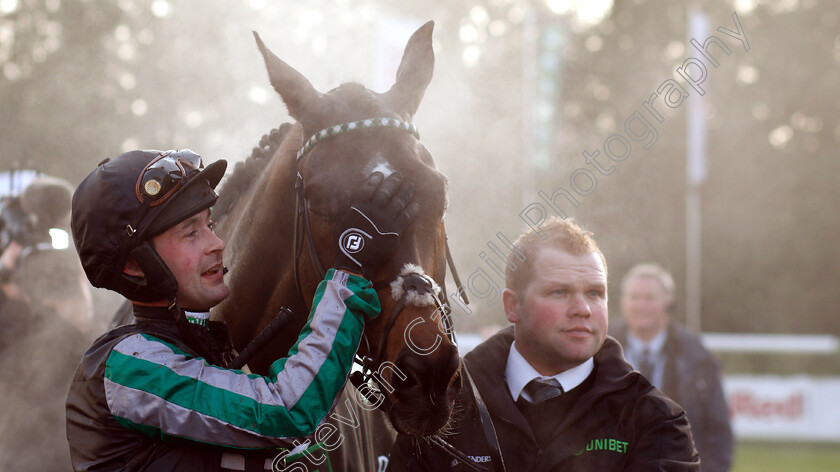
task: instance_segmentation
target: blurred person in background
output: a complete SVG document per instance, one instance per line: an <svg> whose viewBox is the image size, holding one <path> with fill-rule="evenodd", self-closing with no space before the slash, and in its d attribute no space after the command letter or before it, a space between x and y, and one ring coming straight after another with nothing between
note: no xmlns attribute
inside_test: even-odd
<svg viewBox="0 0 840 472"><path fill-rule="evenodd" d="M55 177L18 171L7 174L14 185L9 185L0 205L0 240L3 251L0 257L0 386L0 438L0 470L33 471L65 469L69 461L64 424L64 393L69 387L77 361L90 341L92 308L89 286L75 252L69 248L69 225L70 203L73 189L70 183ZM20 176L32 176L24 182Z"/></svg>
<svg viewBox="0 0 840 472"><path fill-rule="evenodd" d="M69 218L73 187L67 182L58 178L39 174L27 183L19 195L6 195L0 203L0 294L0 323L3 327L1 348L18 341L44 324L56 322L55 317L59 318L81 333L89 332L93 312L90 290L76 255L69 247Z"/></svg>
<svg viewBox="0 0 840 472"><path fill-rule="evenodd" d="M16 282L25 298L30 302L52 310L82 332L88 332L92 319L92 303L89 287L77 257L69 245L69 219L73 187L63 179L40 174L30 182L20 196L17 204L12 200L5 210L3 220L4 226L3 236L10 239L0 259L0 280L12 283ZM14 218L21 220L13 223Z"/></svg>
<svg viewBox="0 0 840 472"><path fill-rule="evenodd" d="M508 471L698 471L699 461L684 410L637 372L623 359L621 346L608 336L607 263L591 234L570 220L551 218L536 231L529 231L517 238L508 261L503 299L507 319L514 324L499 331L464 357L464 366L478 389L475 397L469 379L465 380L455 411L460 411L444 437L476 465L500 472L500 458ZM387 471L468 471L465 464L423 441L399 435L391 453ZM482 398L498 439L498 448L486 432L491 425L481 419L483 410L477 394Z"/></svg>
<svg viewBox="0 0 840 472"><path fill-rule="evenodd" d="M686 410L696 446L700 454L703 472L727 472L732 462L733 439L728 408L722 387L718 362L702 344L699 337L682 324L672 319L671 312L674 304L675 284L670 274L657 264L640 264L633 267L625 276L622 283L621 319L611 326L610 333L624 346L627 359L652 383Z"/></svg>

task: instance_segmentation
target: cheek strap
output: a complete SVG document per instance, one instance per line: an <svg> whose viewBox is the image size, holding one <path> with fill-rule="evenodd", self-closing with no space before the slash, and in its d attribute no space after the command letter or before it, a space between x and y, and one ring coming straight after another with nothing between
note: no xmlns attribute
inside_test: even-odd
<svg viewBox="0 0 840 472"><path fill-rule="evenodd" d="M130 256L137 262L144 274L143 278L134 276L121 272L117 282L116 290L130 300L147 303L161 300L174 301L178 288L177 281L165 263L146 240L130 252Z"/></svg>

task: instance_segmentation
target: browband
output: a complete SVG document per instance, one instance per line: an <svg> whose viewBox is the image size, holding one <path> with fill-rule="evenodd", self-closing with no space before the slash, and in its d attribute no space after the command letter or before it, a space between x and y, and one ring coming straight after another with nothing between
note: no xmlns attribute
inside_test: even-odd
<svg viewBox="0 0 840 472"><path fill-rule="evenodd" d="M312 135L299 150L296 157L299 160L318 143L326 138L354 130L382 127L389 127L399 129L407 132L419 139L419 133L417 127L412 123L392 118L386 118L373 118L355 121L331 126L321 130Z"/></svg>

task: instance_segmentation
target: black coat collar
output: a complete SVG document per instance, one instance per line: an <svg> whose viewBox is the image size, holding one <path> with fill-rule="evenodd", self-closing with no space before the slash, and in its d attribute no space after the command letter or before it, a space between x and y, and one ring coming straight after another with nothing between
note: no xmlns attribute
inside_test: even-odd
<svg viewBox="0 0 840 472"><path fill-rule="evenodd" d="M504 375L509 351L514 339L514 326L508 326L480 344L464 357L478 389L491 412L502 420L514 425L528 435L533 434L524 415L519 411L510 395ZM622 347L614 338L607 336L601 348L594 356L595 369L592 375L596 376L591 390L583 393L577 404L558 427L558 431L570 425L580 426L585 421L588 408L600 398L611 393L625 388L638 379L638 375L633 373L632 366L624 359Z"/></svg>

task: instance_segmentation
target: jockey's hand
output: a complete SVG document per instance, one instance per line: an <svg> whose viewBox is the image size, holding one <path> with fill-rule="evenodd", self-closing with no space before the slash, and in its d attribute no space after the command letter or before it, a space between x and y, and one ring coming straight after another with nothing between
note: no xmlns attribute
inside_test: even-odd
<svg viewBox="0 0 840 472"><path fill-rule="evenodd" d="M372 280L379 266L391 258L395 250L401 233L419 212L420 204L412 199L414 192L413 184L403 181L402 175L396 172L385 178L380 172L374 172L365 182L355 197L354 201L334 227L334 240L337 255L332 267L362 274L367 280Z"/></svg>

